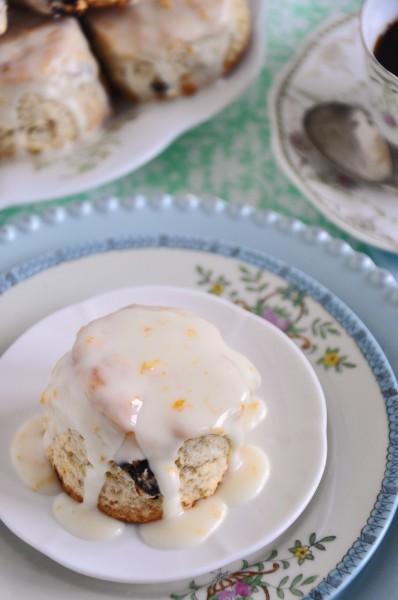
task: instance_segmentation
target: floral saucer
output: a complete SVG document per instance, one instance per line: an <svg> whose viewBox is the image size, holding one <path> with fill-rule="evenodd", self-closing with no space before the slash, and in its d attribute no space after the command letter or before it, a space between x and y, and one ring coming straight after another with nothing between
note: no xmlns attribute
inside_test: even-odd
<svg viewBox="0 0 398 600"><path fill-rule="evenodd" d="M369 107L364 61L360 39L358 14L347 15L320 27L283 72L271 91L270 100L273 128L273 146L276 156L285 172L315 206L331 221L354 237L379 248L398 253L398 201L393 192L367 185L362 185L339 173L327 164L311 145L303 130L302 121L305 111L312 105L323 101L338 100L349 103L354 103ZM391 126L398 127L387 114L386 117Z"/></svg>

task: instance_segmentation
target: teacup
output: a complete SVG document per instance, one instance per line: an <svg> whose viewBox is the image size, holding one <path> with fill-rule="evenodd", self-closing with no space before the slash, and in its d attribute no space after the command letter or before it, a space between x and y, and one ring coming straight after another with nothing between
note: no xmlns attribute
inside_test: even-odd
<svg viewBox="0 0 398 600"><path fill-rule="evenodd" d="M365 0L362 6L360 18L360 26L362 43L364 47L364 52L367 74L367 80L371 112L375 122L388 141L398 147L398 76L394 74L379 62L375 56L375 49L380 39L394 22L398 21L398 0ZM398 40L397 42L396 54L398 55Z"/></svg>

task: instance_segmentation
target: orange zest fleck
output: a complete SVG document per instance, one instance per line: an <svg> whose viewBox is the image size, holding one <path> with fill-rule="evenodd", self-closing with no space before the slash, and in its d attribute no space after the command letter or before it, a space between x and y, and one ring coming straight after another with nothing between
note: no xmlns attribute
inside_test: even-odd
<svg viewBox="0 0 398 600"><path fill-rule="evenodd" d="M93 391L99 387L105 385L105 381L102 378L100 374L99 369L95 367L95 368L92 369L89 387L91 391Z"/></svg>
<svg viewBox="0 0 398 600"><path fill-rule="evenodd" d="M177 399L172 405L172 408L180 412L186 408L192 407L192 405L187 403L186 399L180 398L181 399Z"/></svg>
<svg viewBox="0 0 398 600"><path fill-rule="evenodd" d="M155 359L151 361L144 361L141 365L140 369L140 373L141 375L148 371L152 371L159 362L160 362L159 359Z"/></svg>

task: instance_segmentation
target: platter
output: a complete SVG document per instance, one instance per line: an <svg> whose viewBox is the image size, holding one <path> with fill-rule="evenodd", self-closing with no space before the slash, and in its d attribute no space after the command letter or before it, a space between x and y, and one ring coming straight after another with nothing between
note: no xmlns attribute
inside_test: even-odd
<svg viewBox="0 0 398 600"><path fill-rule="evenodd" d="M295 589L309 597L333 598L356 575L377 548L393 516L396 503L394 466L397 460L392 446L386 466L388 436L396 436L392 418L397 390L394 375L372 334L363 325L356 315L362 315L377 336L393 365L398 366L396 350L389 333L397 320L397 287L392 277L342 242L273 213L258 213L243 206L232 210L217 202L205 204L193 199L184 204L172 199L149 202L135 199L129 207L119 206L108 212L92 204L90 214L76 218L76 209L55 223L44 220L32 228L27 218L24 230L7 230L1 284L0 310L4 324L3 349L28 327L55 310L103 292L133 284L174 285L220 294L223 298L242 301L255 308L260 286L267 283L268 305L263 307L267 318L287 330L302 312L296 324L296 341L301 347L304 337L310 338L305 353L315 368L325 392L329 418L328 439L330 451L324 477L315 496L300 518L273 544L256 555L192 581L165 586L133 586L128 588L128 597L189 598L194 592L198 599L220 595L222 590L241 589L243 583L267 582L271 598L296 596ZM16 585L21 568L29 579L31 597L43 597L43 571L46 593L93 598L100 592L105 599L122 598L127 592L123 585L93 580L68 572L26 547L4 529L2 533L2 557L7 588ZM355 314L313 278L327 282L350 302ZM312 278L270 255L276 255L308 271ZM38 254L29 259L33 237ZM319 324L326 322L331 330L320 333ZM280 565L273 573L261 574L275 564ZM368 464L367 477L358 465ZM251 581L247 570L256 571ZM378 306L377 316L370 307ZM109 226L115 234L109 238ZM220 230L227 241L220 238Z"/></svg>
<svg viewBox="0 0 398 600"><path fill-rule="evenodd" d="M270 93L270 108L273 127L273 148L279 163L287 175L313 204L331 221L354 237L381 249L398 253L398 207L394 193L385 189L359 184L330 167L316 151L307 138L302 126L302 121L305 111L315 103L334 100L361 105L371 111L366 82L366 73L360 38L358 14L353 14L337 18L318 29L301 48L276 81Z"/></svg>
<svg viewBox="0 0 398 600"><path fill-rule="evenodd" d="M24 159L2 160L0 167L0 209L9 206L57 198L80 193L99 186L133 171L145 164L161 152L182 133L209 119L238 98L253 81L261 69L265 56L265 14L266 8L264 0L251 0L250 5L252 17L253 31L251 42L247 51L239 65L231 74L193 96L136 107L119 103L115 110L115 115L100 134L66 154L31 157Z"/></svg>
<svg viewBox="0 0 398 600"><path fill-rule="evenodd" d="M3 392L0 433L2 449L1 470L1 486L5 491L0 498L0 515L4 523L22 539L51 558L75 571L102 579L135 583L188 579L209 572L263 547L275 539L293 523L309 502L319 484L326 462L326 408L322 389L309 363L291 340L268 321L214 295L181 287L157 286L135 286L99 295L50 315L23 334L6 352L0 360L0 376ZM46 385L53 366L54 356L60 357L71 348L77 331L87 322L130 304L139 304L185 308L216 325L227 343L249 358L262 375L262 385L257 394L266 401L266 418L249 434L245 443L254 444L264 452L269 471L265 485L260 494L251 500L230 508L224 522L209 538L196 546L177 551L166 551L148 546L141 538L137 526L130 525L117 540L96 542L79 539L65 531L54 518L52 509L53 497L35 493L20 480L9 459L10 437L22 424L21 415L31 416L40 414L38 399ZM29 363L25 378L15 378L14 373ZM52 340L39 354L36 350L43 340ZM287 362L291 376L288 380L284 375ZM258 527L258 519L262 519L262 528ZM136 557L131 566L131 555Z"/></svg>

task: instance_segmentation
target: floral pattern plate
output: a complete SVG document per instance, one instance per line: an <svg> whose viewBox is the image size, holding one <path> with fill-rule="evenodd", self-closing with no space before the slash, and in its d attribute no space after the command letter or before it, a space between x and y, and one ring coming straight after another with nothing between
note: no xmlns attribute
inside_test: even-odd
<svg viewBox="0 0 398 600"><path fill-rule="evenodd" d="M209 119L240 96L258 74L263 63L265 52L265 0L250 0L253 26L253 34L249 48L239 65L231 74L193 96L133 108L125 104L116 108L115 115L101 133L93 139L74 149L71 153L2 161L0 167L0 209L12 205L61 197L82 192L108 182L135 170L159 154L180 134Z"/></svg>
<svg viewBox="0 0 398 600"><path fill-rule="evenodd" d="M6 530L2 528L2 560L8 572L2 587L23 590L19 572L29 579L30 597L47 600L55 594L62 599L78 594L80 598L152 598L182 600L231 600L247 598L286 599L301 597L317 600L334 597L368 559L392 519L397 500L397 448L389 439L395 435L397 416L397 386L393 373L375 340L356 315L323 286L294 268L257 250L249 250L234 243L216 242L201 238L151 234L146 236L113 238L107 242L108 253L102 242L91 242L48 253L6 273L3 283L10 285L0 301L0 312L5 323L21 316L26 326L38 302L42 311L50 312L71 301L80 301L96 293L128 285L168 284L202 290L223 297L271 322L296 342L315 369L325 393L328 413L328 458L324 476L313 499L302 514L282 536L256 554L189 581L158 585L130 586L91 579L69 572L28 548ZM269 518L265 505L263 515L254 516L260 529L263 519ZM221 541L218 552L225 552ZM242 524L236 521L237 533ZM300 454L300 442L295 450Z"/></svg>
<svg viewBox="0 0 398 600"><path fill-rule="evenodd" d="M285 172L307 197L328 219L353 236L376 247L398 253L398 205L396 195L390 191L357 183L330 167L311 145L302 128L303 115L308 108L317 102L335 100L362 105L369 109L369 102L365 77L365 68L360 40L358 15L354 14L333 21L317 31L298 53L273 86L270 96L270 105L273 127L273 147L278 160ZM390 121L392 127L398 125Z"/></svg>

